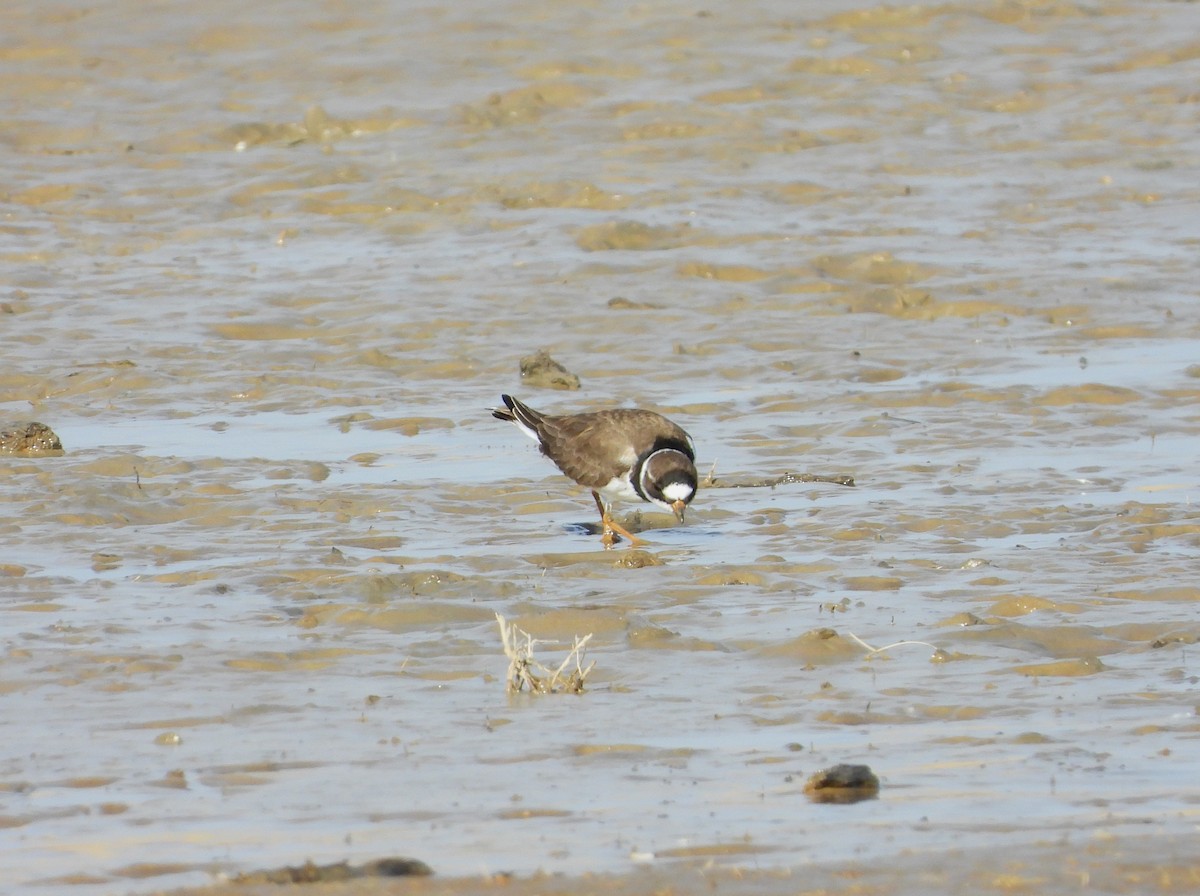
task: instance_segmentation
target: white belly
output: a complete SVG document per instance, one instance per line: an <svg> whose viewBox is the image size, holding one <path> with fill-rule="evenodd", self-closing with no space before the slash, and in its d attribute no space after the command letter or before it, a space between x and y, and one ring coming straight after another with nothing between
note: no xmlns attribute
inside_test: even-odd
<svg viewBox="0 0 1200 896"><path fill-rule="evenodd" d="M599 490L604 499L608 502L621 501L642 501L640 495L636 492L627 478L615 477Z"/></svg>

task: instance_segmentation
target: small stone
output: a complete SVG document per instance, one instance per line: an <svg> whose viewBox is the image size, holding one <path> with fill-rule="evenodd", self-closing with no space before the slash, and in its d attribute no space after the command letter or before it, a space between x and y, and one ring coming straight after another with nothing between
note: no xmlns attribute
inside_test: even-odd
<svg viewBox="0 0 1200 896"><path fill-rule="evenodd" d="M867 765L839 764L814 774L807 780L804 791L813 802L847 804L876 798L880 788L879 780Z"/></svg>

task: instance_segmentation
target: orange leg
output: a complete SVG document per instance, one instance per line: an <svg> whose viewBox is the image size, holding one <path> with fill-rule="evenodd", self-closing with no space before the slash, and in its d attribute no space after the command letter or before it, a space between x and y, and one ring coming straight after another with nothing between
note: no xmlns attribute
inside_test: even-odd
<svg viewBox="0 0 1200 896"><path fill-rule="evenodd" d="M597 492L593 490L592 494L601 515L601 521L603 530L602 541L606 549L612 548L618 535L628 540L631 547L646 544L646 542L630 532L614 520Z"/></svg>

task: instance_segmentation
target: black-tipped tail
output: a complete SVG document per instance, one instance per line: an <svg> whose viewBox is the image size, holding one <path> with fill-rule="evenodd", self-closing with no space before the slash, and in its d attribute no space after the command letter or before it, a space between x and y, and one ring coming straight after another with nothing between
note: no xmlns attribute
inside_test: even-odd
<svg viewBox="0 0 1200 896"><path fill-rule="evenodd" d="M517 418L514 412L515 400L510 396L506 394L502 394L501 399L505 406L504 408L494 408L490 409L494 418L507 422L516 422Z"/></svg>
<svg viewBox="0 0 1200 896"><path fill-rule="evenodd" d="M514 422L536 437L538 431L544 415L507 394L503 394L501 397L507 409L496 408L492 414L499 419Z"/></svg>

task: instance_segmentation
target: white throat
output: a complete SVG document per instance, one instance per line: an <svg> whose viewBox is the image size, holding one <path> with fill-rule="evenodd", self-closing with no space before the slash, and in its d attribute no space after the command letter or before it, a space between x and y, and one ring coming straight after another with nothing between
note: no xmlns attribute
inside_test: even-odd
<svg viewBox="0 0 1200 896"><path fill-rule="evenodd" d="M664 495L668 500L668 504L680 500L687 502L693 493L693 489L687 483L677 482L669 485L662 491Z"/></svg>

